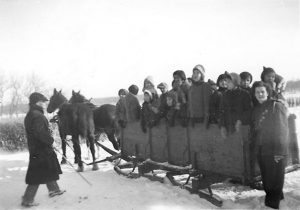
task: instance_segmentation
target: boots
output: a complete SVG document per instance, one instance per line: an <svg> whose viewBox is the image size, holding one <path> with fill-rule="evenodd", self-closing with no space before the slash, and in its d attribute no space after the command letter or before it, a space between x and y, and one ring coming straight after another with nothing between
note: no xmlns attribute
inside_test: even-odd
<svg viewBox="0 0 300 210"><path fill-rule="evenodd" d="M37 192L39 185L28 185L26 189L23 198L22 196L22 201L21 205L24 207L29 207L36 206L39 204L34 202L34 198Z"/></svg>
<svg viewBox="0 0 300 210"><path fill-rule="evenodd" d="M55 197L53 196L64 194L62 193L66 192L65 190L61 190L58 185L56 181L52 181L46 184L49 192L49 197Z"/></svg>

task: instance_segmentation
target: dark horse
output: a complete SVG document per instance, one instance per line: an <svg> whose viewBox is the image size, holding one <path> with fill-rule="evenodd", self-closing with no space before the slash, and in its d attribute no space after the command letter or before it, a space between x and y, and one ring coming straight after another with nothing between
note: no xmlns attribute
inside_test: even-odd
<svg viewBox="0 0 300 210"><path fill-rule="evenodd" d="M83 171L83 163L81 159L81 150L79 142L79 136L86 139L89 143L90 149L92 154L93 162L95 161L95 154L94 139L95 127L93 117L93 112L91 108L87 105L83 103L78 103L72 104L67 101L66 97L63 96L61 92L54 89L53 95L51 96L49 104L47 108L47 112L51 113L58 109L59 126L60 132L64 135L71 135L74 148L75 157L78 161L78 171ZM98 164L94 163L92 170L98 170Z"/></svg>
<svg viewBox="0 0 300 210"><path fill-rule="evenodd" d="M70 103L74 104L79 103L83 103L87 105L93 109L94 120L95 126L95 131L98 137L101 133L105 133L115 149L119 151L119 146L118 142L119 140L116 140L116 136L119 139L120 135L120 129L115 119L115 114L116 106L111 104L104 104L97 108L94 104L90 103L91 99L87 100L84 96L80 94L80 90L79 92L72 91L72 96L69 101Z"/></svg>

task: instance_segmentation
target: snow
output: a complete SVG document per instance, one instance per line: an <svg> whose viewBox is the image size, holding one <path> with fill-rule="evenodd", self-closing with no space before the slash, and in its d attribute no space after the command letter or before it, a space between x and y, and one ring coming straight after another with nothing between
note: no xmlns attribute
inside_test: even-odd
<svg viewBox="0 0 300 210"><path fill-rule="evenodd" d="M41 185L35 199L40 205L31 209L47 210L50 209L75 210L90 209L107 209L114 210L118 209L127 210L155 210L168 209L177 210L210 209L220 209L206 200L201 198L197 195L192 195L187 191L171 185L169 182L162 183L150 181L146 178L130 179L117 174L113 169L113 163L107 162L99 163L99 171L92 171L90 166L86 166L85 170L82 174L93 186L88 185L74 170L70 165L62 165L63 174L58 182L62 189L66 189L66 193L60 196L49 198L46 186ZM26 187L25 178L28 162L28 152L8 153L0 151L0 210L23 209L20 205L22 196ZM212 186L213 193L222 198L223 202L221 209L271 209L264 206L264 191L253 190L246 186L225 182L216 184ZM300 210L300 170L286 174L285 180L284 191L285 198L280 205L280 209ZM297 128L300 128L300 108L294 108L289 111L297 115ZM83 146L83 157L85 162L91 162L87 158L88 154L86 146ZM100 149L98 159L104 158L109 155ZM69 148L67 152L70 162L73 162L72 152ZM104 144L112 148L109 142L105 140Z"/></svg>

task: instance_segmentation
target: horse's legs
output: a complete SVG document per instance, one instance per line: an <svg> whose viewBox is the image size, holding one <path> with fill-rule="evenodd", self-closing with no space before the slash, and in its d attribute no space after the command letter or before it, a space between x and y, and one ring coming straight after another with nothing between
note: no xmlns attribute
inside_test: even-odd
<svg viewBox="0 0 300 210"><path fill-rule="evenodd" d="M74 162L76 165L79 161L75 151L76 144L75 146L74 142L73 144L74 158ZM80 141L79 144L80 146ZM71 141L73 142L73 140ZM78 139L78 141L79 141L79 140Z"/></svg>
<svg viewBox="0 0 300 210"><path fill-rule="evenodd" d="M96 144L95 155L98 159L100 156L99 152L99 148L98 144ZM95 133L95 141L98 141L101 134L102 133L96 133L96 130ZM97 152L96 154L96 150L97 148Z"/></svg>
<svg viewBox="0 0 300 210"><path fill-rule="evenodd" d="M83 163L81 159L81 150L79 140L79 136L77 135L72 135L72 139L74 150L75 155L75 159L79 160L78 161L78 170L76 171L81 172L82 172L84 168L83 167Z"/></svg>
<svg viewBox="0 0 300 210"><path fill-rule="evenodd" d="M90 133L87 138L87 142L89 142L90 150L92 154L93 162L95 162L96 158L95 157L95 141L94 143L95 139L94 134ZM99 169L97 163L92 164L94 165L93 166L92 170L97 170Z"/></svg>
<svg viewBox="0 0 300 210"><path fill-rule="evenodd" d="M119 150L119 146L118 142L115 137L114 131L110 131L106 132L106 133L109 140L113 145L114 149Z"/></svg>

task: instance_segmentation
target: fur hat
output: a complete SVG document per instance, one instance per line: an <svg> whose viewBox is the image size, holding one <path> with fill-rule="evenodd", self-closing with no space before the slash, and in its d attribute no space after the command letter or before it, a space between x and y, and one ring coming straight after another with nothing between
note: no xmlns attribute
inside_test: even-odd
<svg viewBox="0 0 300 210"><path fill-rule="evenodd" d="M179 76L184 82L186 80L186 76L184 72L184 71L181 70L177 70L173 72L173 78L175 75Z"/></svg>
<svg viewBox="0 0 300 210"><path fill-rule="evenodd" d="M129 92L135 95L137 95L139 90L138 86L133 84L134 85L131 85L128 89Z"/></svg>
<svg viewBox="0 0 300 210"><path fill-rule="evenodd" d="M38 102L40 101L44 102L49 100L42 94L37 92L32 93L29 97L29 104L33 104L32 105L37 103Z"/></svg>
<svg viewBox="0 0 300 210"><path fill-rule="evenodd" d="M152 76L147 76L144 81L144 83L145 85L145 82L149 82L150 83L154 86L154 80Z"/></svg>
<svg viewBox="0 0 300 210"><path fill-rule="evenodd" d="M230 74L226 71L222 74L218 76L220 77L217 78L217 85L219 86L220 81L224 79L228 79L232 80L232 78Z"/></svg>
<svg viewBox="0 0 300 210"><path fill-rule="evenodd" d="M264 67L263 65L263 72L261 74L261 81L265 81L264 80L265 75L272 73L276 74L274 70L273 69L269 67Z"/></svg>
<svg viewBox="0 0 300 210"><path fill-rule="evenodd" d="M239 86L240 84L240 79L241 81L239 74L233 72L231 73L230 74L232 79L232 83L236 86Z"/></svg>
<svg viewBox="0 0 300 210"><path fill-rule="evenodd" d="M167 83L163 82L159 84L158 84L157 88L160 89L164 88L164 89L168 90L168 86Z"/></svg>
<svg viewBox="0 0 300 210"><path fill-rule="evenodd" d="M250 78L250 84L252 82L253 78L251 74L252 73L250 73L246 71L240 73L240 78L243 80L247 80L245 79Z"/></svg>

